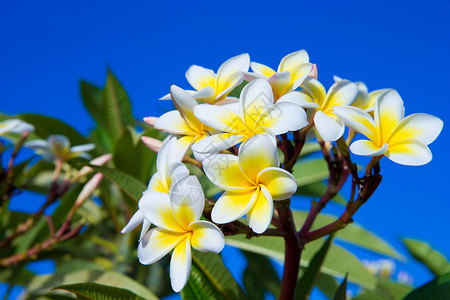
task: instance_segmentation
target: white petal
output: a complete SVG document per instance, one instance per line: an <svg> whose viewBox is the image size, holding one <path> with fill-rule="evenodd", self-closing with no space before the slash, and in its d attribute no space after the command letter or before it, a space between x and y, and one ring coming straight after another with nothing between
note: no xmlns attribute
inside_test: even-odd
<svg viewBox="0 0 450 300"><path fill-rule="evenodd" d="M188 227L190 223L199 220L202 215L205 203L205 199L202 187L197 177L193 175L182 179L173 185L172 186L169 194L170 200L170 204L174 215L179 224L184 228Z"/></svg>
<svg viewBox="0 0 450 300"><path fill-rule="evenodd" d="M38 140L34 140L26 142L25 145L27 147L36 150L49 150L49 145L48 141L40 139L36 139Z"/></svg>
<svg viewBox="0 0 450 300"><path fill-rule="evenodd" d="M178 134L183 135L191 133L193 130L189 125L182 117L180 113L176 110L174 110L166 113L161 116L154 124L154 128L162 131L174 134Z"/></svg>
<svg viewBox="0 0 450 300"><path fill-rule="evenodd" d="M144 217L142 213L138 210L137 210L133 216L132 216L127 224L121 231L122 234L127 233L133 230L134 229L144 221Z"/></svg>
<svg viewBox="0 0 450 300"><path fill-rule="evenodd" d="M215 91L211 86L210 88L209 86L202 89L197 92L193 92L191 95L196 99L202 101L206 103L213 104L215 97Z"/></svg>
<svg viewBox="0 0 450 300"><path fill-rule="evenodd" d="M192 146L192 150L199 153L217 153L229 148L239 143L244 139L244 135L238 135L226 133L222 133L207 137L197 142Z"/></svg>
<svg viewBox="0 0 450 300"><path fill-rule="evenodd" d="M157 156L156 167L157 165L157 170L163 180L165 180L167 177L166 173L169 166L174 163L181 161L177 155L177 141L176 137L172 136L165 140Z"/></svg>
<svg viewBox="0 0 450 300"><path fill-rule="evenodd" d="M217 76L217 87L222 85L238 72L247 72L249 68L250 63L250 59L249 55L245 53L245 54L238 55L229 59L222 64L218 71Z"/></svg>
<svg viewBox="0 0 450 300"><path fill-rule="evenodd" d="M357 155L368 156L376 156L380 155L385 154L388 149L388 144L384 144L381 148L377 146L372 142L368 140L359 140L357 141L356 141L350 145L350 149L353 153Z"/></svg>
<svg viewBox="0 0 450 300"><path fill-rule="evenodd" d="M440 118L430 115L422 113L419 113L408 116L402 120L398 126L396 127L389 140L390 143L395 141L399 141L409 139L414 139L419 141L426 145L427 145L434 141L440 133L443 127L443 122Z"/></svg>
<svg viewBox="0 0 450 300"><path fill-rule="evenodd" d="M167 170L167 176L170 177L171 186L177 183L181 180L188 177L189 175L189 171L186 166L182 163L181 162L177 162L170 165Z"/></svg>
<svg viewBox="0 0 450 300"><path fill-rule="evenodd" d="M253 62L250 63L251 68L257 75L261 75L265 78L269 78L275 74L276 72L271 68L265 65L259 63Z"/></svg>
<svg viewBox="0 0 450 300"><path fill-rule="evenodd" d="M11 120L7 120L0 122L0 134L3 134L11 131L18 126L19 126L20 120L16 119L9 119Z"/></svg>
<svg viewBox="0 0 450 300"><path fill-rule="evenodd" d="M192 231L191 243L193 248L199 251L204 252L212 252L217 253L221 252L225 245L225 239L223 234L219 228L215 225L210 222L200 220L192 223L189 227Z"/></svg>
<svg viewBox="0 0 450 300"><path fill-rule="evenodd" d="M53 153L59 155L63 155L67 153L69 151L70 147L70 142L68 138L66 136L57 134L58 135L50 135L47 139L50 147Z"/></svg>
<svg viewBox="0 0 450 300"><path fill-rule="evenodd" d="M267 79L267 77L263 75L257 73L247 72L242 72L246 81L251 82L256 79Z"/></svg>
<svg viewBox="0 0 450 300"><path fill-rule="evenodd" d="M271 222L273 214L273 201L271 196L269 192L265 186L261 186L261 190L258 193L258 197L251 209L247 214L247 218L249 226L254 232L259 234L263 233L267 229Z"/></svg>
<svg viewBox="0 0 450 300"><path fill-rule="evenodd" d="M202 104L195 107L194 112L196 117L204 124L220 131L231 132L241 132L245 127L245 126L239 114L225 106L219 106L206 104Z"/></svg>
<svg viewBox="0 0 450 300"><path fill-rule="evenodd" d="M240 72L234 75L229 77L226 83L221 83L218 90L220 92L216 97L216 99L220 99L221 100L229 94L233 89L239 85L244 81L244 77L242 73Z"/></svg>
<svg viewBox="0 0 450 300"><path fill-rule="evenodd" d="M179 292L186 284L188 280L190 274L192 259L190 242L188 238L186 240L177 245L172 255L170 265L170 276L172 288L175 292Z"/></svg>
<svg viewBox="0 0 450 300"><path fill-rule="evenodd" d="M173 249L180 241L180 240L185 239L185 233L178 233L169 231L159 228L154 228L147 233L144 237L139 244L137 252L138 257L140 262L145 265L151 264L157 261L163 257Z"/></svg>
<svg viewBox="0 0 450 300"><path fill-rule="evenodd" d="M403 102L399 94L394 90L389 90L378 97L375 110L375 122L376 126L380 131L382 141L386 141L390 136L394 130L404 117L404 109Z"/></svg>
<svg viewBox="0 0 450 300"><path fill-rule="evenodd" d="M185 75L188 81L191 85L193 87L197 90L200 90L208 86L214 88L215 86L216 75L215 75L214 71L196 65L192 65L187 71Z"/></svg>
<svg viewBox="0 0 450 300"><path fill-rule="evenodd" d="M389 146L389 150L386 154L386 157L395 162L400 164L405 165L417 166L426 164L431 161L432 157L431 152L428 147L419 141L415 140L404 140L400 142Z"/></svg>
<svg viewBox="0 0 450 300"><path fill-rule="evenodd" d="M158 99L159 100L172 100L171 95L169 92L168 94L167 94L164 96Z"/></svg>
<svg viewBox="0 0 450 300"><path fill-rule="evenodd" d="M172 84L170 91L172 96L173 102L175 106L185 120L191 125L197 128L201 128L201 124L195 116L193 112L194 107L198 105L197 101L189 93L182 89Z"/></svg>
<svg viewBox="0 0 450 300"><path fill-rule="evenodd" d="M322 106L323 105L326 98L326 93L325 89L321 83L317 80L313 78L307 77L302 84L301 87L305 93L306 93L317 103Z"/></svg>
<svg viewBox="0 0 450 300"><path fill-rule="evenodd" d="M292 174L280 168L269 167L263 170L258 174L257 179L258 184L264 185L270 193L274 201L275 200L282 200L290 198L297 190L297 183L295 179Z"/></svg>
<svg viewBox="0 0 450 300"><path fill-rule="evenodd" d="M5 127L0 127L0 133L1 135L3 131L6 126L8 132L18 133L20 134L26 131L31 132L33 132L35 128L34 127L34 126L30 124L20 120L15 119L11 119L3 122L2 123Z"/></svg>
<svg viewBox="0 0 450 300"><path fill-rule="evenodd" d="M92 150L96 147L95 146L94 144L83 144L85 145L80 145L74 146L70 148L70 152L74 153L79 152L87 152Z"/></svg>
<svg viewBox="0 0 450 300"><path fill-rule="evenodd" d="M306 51L304 50L300 50L287 55L282 59L279 65L278 70L277 72L281 72L286 71L292 72L298 65L306 63L309 63L309 57Z"/></svg>
<svg viewBox="0 0 450 300"><path fill-rule="evenodd" d="M324 104L323 109L330 108L337 106L342 106L351 105L357 97L358 93L358 89L357 85L347 80L341 80L333 85L328 92L327 97L326 103Z"/></svg>
<svg viewBox="0 0 450 300"><path fill-rule="evenodd" d="M297 91L293 91L284 95L280 98L277 101L277 103L287 102L295 104L303 108L318 108L319 106L318 104L314 103L314 102L311 97L304 93L302 93Z"/></svg>
<svg viewBox="0 0 450 300"><path fill-rule="evenodd" d="M261 114L273 105L273 94L272 89L270 85L266 80L261 79L257 79L252 82L246 85L243 89L241 95L241 114L246 125L253 129L253 126Z"/></svg>
<svg viewBox="0 0 450 300"><path fill-rule="evenodd" d="M342 120L334 118L326 114L319 110L320 111L316 111L314 118L315 126L322 139L327 142L336 140L340 138L343 134L345 130L345 127Z"/></svg>
<svg viewBox="0 0 450 300"><path fill-rule="evenodd" d="M152 225L150 221L145 218L143 219L142 228L140 234L140 236L139 241L140 241L144 238L145 234L149 231L150 226Z"/></svg>
<svg viewBox="0 0 450 300"><path fill-rule="evenodd" d="M268 80L273 90L274 98L277 99L284 95L285 93L290 92L289 88L291 85L291 76L290 72L286 71L285 72L277 73L272 76Z"/></svg>
<svg viewBox="0 0 450 300"><path fill-rule="evenodd" d="M313 64L307 63L303 63L305 64L301 64L295 68L291 71L291 83L289 87L288 86L288 91L292 91L298 88L304 81L309 74L310 74L313 69Z"/></svg>
<svg viewBox="0 0 450 300"><path fill-rule="evenodd" d="M306 112L305 113L304 109L295 104L286 102L277 103L271 107L265 112L261 116L257 123L257 127L264 127L270 129L273 133L273 134L277 135L291 131L295 131L300 129L304 127L308 124Z"/></svg>
<svg viewBox="0 0 450 300"><path fill-rule="evenodd" d="M253 137L242 144L239 150L239 154L238 158L240 167L247 178L252 182L256 183L256 179L258 174L264 169L268 167L278 167L280 163L276 146L273 144L272 140L269 135L263 134L258 134Z"/></svg>
<svg viewBox="0 0 450 300"><path fill-rule="evenodd" d="M144 216L146 218L152 223L159 227L165 228L167 230L183 232L185 231L178 222L175 217L172 211L169 195L168 194L148 191L145 191L142 197L139 202L139 209Z"/></svg>
<svg viewBox="0 0 450 300"><path fill-rule="evenodd" d="M213 208L211 215L213 222L219 224L224 224L229 223L238 219L245 215L253 206L257 198L258 194L257 190L244 191L246 192L238 191L227 191L223 193L217 201Z"/></svg>
<svg viewBox="0 0 450 300"><path fill-rule="evenodd" d="M365 111L361 109L356 107L346 106L334 106L333 110L344 122L347 126L358 132L363 134L371 140L376 140L376 133L375 122L371 116Z"/></svg>

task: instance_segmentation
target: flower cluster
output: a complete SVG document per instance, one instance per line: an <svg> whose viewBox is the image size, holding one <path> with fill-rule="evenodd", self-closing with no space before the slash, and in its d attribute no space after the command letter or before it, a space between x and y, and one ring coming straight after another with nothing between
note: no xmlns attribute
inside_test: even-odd
<svg viewBox="0 0 450 300"><path fill-rule="evenodd" d="M364 84L335 77L335 82L328 90L317 80L317 67L309 62L309 57L304 49L290 54L282 59L276 71L267 66L250 61L248 54L238 55L224 62L217 72L194 65L185 73L188 81L196 91L186 90L172 84L169 94L160 99L172 100L177 109L163 114L160 118L148 117L145 121L160 130L170 134L160 149L157 158L157 170L139 202L139 209L122 232L128 232L143 223L137 256L143 264L151 264L173 250L170 271L172 286L175 291L181 290L188 280L191 263L191 247L200 251L220 252L225 244L224 234L213 222L222 226L245 217L249 228L256 234L262 234L271 226L274 209L274 201L288 200L297 190L297 183L285 163L281 166L277 146L282 148L292 131L294 138L313 128L319 142L329 143L342 138L347 125L353 133L362 133L369 140L357 140L349 146L353 154L380 157L385 156L397 163L408 165L420 165L431 161L431 153L427 146L438 136L444 124L439 118L424 114L416 114L404 117L403 101L395 90L385 89L369 92ZM191 176L183 161L190 149L210 182L225 191L214 204L212 210L204 214L205 199L201 185L195 176ZM229 93L244 81L249 81L243 88L239 98L229 97Z"/></svg>

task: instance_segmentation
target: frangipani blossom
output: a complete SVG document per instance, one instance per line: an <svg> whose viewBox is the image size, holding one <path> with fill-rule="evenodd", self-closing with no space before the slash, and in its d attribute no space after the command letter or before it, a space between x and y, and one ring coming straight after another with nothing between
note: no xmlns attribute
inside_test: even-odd
<svg viewBox="0 0 450 300"><path fill-rule="evenodd" d="M297 188L297 184L292 174L280 168L277 149L270 136L263 134L258 134L241 145L238 156L226 154L214 154L204 159L203 166L206 176L217 186L225 191L217 201L212 211L212 219L215 223L222 224L228 223L247 215L248 224L255 233L263 233L271 223L273 212L273 200L282 200L290 198L295 192Z"/></svg>
<svg viewBox="0 0 450 300"><path fill-rule="evenodd" d="M184 178L189 177L189 172L185 165L181 163L185 152L178 151L177 140L175 136L169 136L165 141L159 152L158 152L156 164L157 168L157 172L152 177L147 188L139 202L154 201L148 197L154 196L154 192L168 194L172 185ZM122 229L121 233L126 233L131 231L141 224L143 224L140 239L141 239L148 230L151 224L151 222L145 218L139 208L131 218L126 226Z"/></svg>
<svg viewBox="0 0 450 300"><path fill-rule="evenodd" d="M31 141L25 143L25 146L35 150L37 154L42 155L45 161L52 162L56 159L60 160L61 162L65 162L73 158L78 157L89 159L92 157L89 154L85 153L94 149L96 145L92 144L87 144L75 146L70 147L70 141L66 136L62 135L51 135L45 140L40 139Z"/></svg>
<svg viewBox="0 0 450 300"><path fill-rule="evenodd" d="M366 136L369 140L358 140L351 144L350 149L354 154L368 156L374 156L385 155L391 160L397 163L407 165L422 165L428 163L432 158L432 154L427 145L434 141L442 130L443 124L442 120L436 117L422 113L410 115L405 118L403 102L398 93L393 89L382 94L377 100L373 119L367 112L355 107L335 107L334 111L344 120L345 124L357 132L361 133Z"/></svg>
<svg viewBox="0 0 450 300"><path fill-rule="evenodd" d="M178 293L185 285L188 280L191 268L192 257L191 252L191 247L199 251L219 253L225 245L224 235L216 225L206 221L200 220L203 212L205 200L202 188L196 176L189 176L177 182L171 189L169 194L151 192L150 201L140 201L139 208L145 217L158 227L152 229L145 235L138 248L138 258L142 264L151 264L159 260L173 249L170 265L170 274L172 289Z"/></svg>
<svg viewBox="0 0 450 300"><path fill-rule="evenodd" d="M272 86L275 102L284 95L298 88L311 71L313 66L309 61L309 56L305 50L300 50L284 57L281 61L276 72L271 68L262 64L251 61L250 65L254 73L245 72L244 74L246 81L251 81L257 78L266 79Z"/></svg>
<svg viewBox="0 0 450 300"><path fill-rule="evenodd" d="M362 82L353 82L357 85L358 89L358 95L354 102L353 101L352 106L360 108L365 111L369 113L373 113L375 106L377 98L383 93L390 90L391 89L381 89L375 90L369 93L368 90L367 86ZM344 79L337 76L334 76L334 82L338 82Z"/></svg>
<svg viewBox="0 0 450 300"><path fill-rule="evenodd" d="M30 132L34 131L34 126L18 119L11 119L0 122L0 135L3 135L9 132L18 133L22 133L26 131Z"/></svg>
<svg viewBox="0 0 450 300"><path fill-rule="evenodd" d="M191 66L186 73L187 80L196 91L186 91L196 99L210 104L214 104L226 98L231 91L243 81L244 77L242 72L248 71L250 62L249 54L242 54L229 59L223 63L216 74L211 70L195 65ZM170 100L170 94L161 98L161 100Z"/></svg>
<svg viewBox="0 0 450 300"><path fill-rule="evenodd" d="M221 105L211 105L205 104L199 105L194 108L194 114L203 123L223 133L210 136L203 139L192 146L192 150L197 152L204 153L219 152L239 143L245 141L258 134L265 133L276 135L300 129L307 125L307 120L305 110L291 102L298 100L296 96L301 94L288 94L281 98L274 105L272 90L270 84L266 81L262 79L257 79L246 85L242 91L239 101L229 103Z"/></svg>
<svg viewBox="0 0 450 300"><path fill-rule="evenodd" d="M351 105L356 98L358 93L358 89L356 85L347 80L342 80L333 84L326 94L325 87L317 80L309 77L307 77L301 86L303 95L310 97L308 101L316 103L319 107L315 108L314 115L314 124L321 138L326 142L338 140L345 131L345 126L343 122L333 111L333 107Z"/></svg>
<svg viewBox="0 0 450 300"><path fill-rule="evenodd" d="M191 145L201 140L206 136L209 136L211 129L198 120L193 111L198 104L196 100L188 93L184 90L174 85L172 85L170 90L174 104L177 110L170 111L164 114L154 122L154 128L172 134L183 136L179 139L178 143L181 148L181 152L186 152Z"/></svg>

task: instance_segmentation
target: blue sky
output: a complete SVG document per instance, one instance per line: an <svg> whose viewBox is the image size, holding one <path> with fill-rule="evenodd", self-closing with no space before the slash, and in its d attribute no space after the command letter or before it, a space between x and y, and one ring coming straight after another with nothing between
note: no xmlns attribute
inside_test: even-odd
<svg viewBox="0 0 450 300"><path fill-rule="evenodd" d="M155 100L167 93L171 84L176 84L184 88L190 87L183 75L190 65L196 64L217 70L221 63L233 55L248 52L252 60L276 67L283 56L296 50L307 49L312 62L317 63L319 70L319 80L329 87L334 75L366 83L370 90L382 88L395 88L404 100L407 114L423 112L438 116L444 120L444 129L438 139L430 145L434 158L428 165L420 167L399 166L383 158L381 166L384 178L381 186L374 196L356 215L355 220L403 250L398 240L401 235L426 240L449 256L448 227L449 200L446 188L448 184L446 168L450 162L447 151L449 144L448 121L450 76L450 2L445 0L417 1L224 1L171 2L158 1L0 1L0 75L1 101L0 112L14 114L29 112L45 114L62 119L85 134L94 126L82 105L78 88L79 80L83 79L99 85L104 83L108 65L124 85L131 99L136 119L151 115L159 115L172 108L170 103ZM432 277L425 270L416 264L401 267L413 274L419 285Z"/></svg>

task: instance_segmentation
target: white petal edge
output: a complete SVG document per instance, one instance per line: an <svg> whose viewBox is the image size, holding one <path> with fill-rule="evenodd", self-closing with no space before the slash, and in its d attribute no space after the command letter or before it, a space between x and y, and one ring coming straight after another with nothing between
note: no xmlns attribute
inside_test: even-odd
<svg viewBox="0 0 450 300"><path fill-rule="evenodd" d="M367 140L359 140L354 142L350 145L350 149L354 154L364 156L375 156L382 155L386 153L388 149L388 144L384 144L381 148L374 145L371 141Z"/></svg>
<svg viewBox="0 0 450 300"><path fill-rule="evenodd" d="M225 245L225 239L223 234L219 228L215 225L210 222L200 220L194 222L190 224L189 229L191 229L193 233L191 239L191 243L193 248L201 252L212 252L217 253L221 252Z"/></svg>
<svg viewBox="0 0 450 300"><path fill-rule="evenodd" d="M345 128L343 121L339 119L337 120L319 110L315 114L314 118L315 126L319 134L323 140L327 142L334 141L338 139L344 134Z"/></svg>

